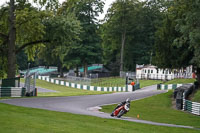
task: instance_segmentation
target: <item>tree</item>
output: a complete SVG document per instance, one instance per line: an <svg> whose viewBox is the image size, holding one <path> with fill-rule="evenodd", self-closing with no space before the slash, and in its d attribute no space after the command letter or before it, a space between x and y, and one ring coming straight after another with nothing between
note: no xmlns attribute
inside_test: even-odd
<svg viewBox="0 0 200 133"><path fill-rule="evenodd" d="M150 63L151 53L153 52L154 34L156 30L155 26L159 24L159 20L161 16L159 8L155 3L145 2L141 2L133 0L129 0L123 1L119 0L113 3L106 16L106 21L101 28L102 32L102 37L103 43L102 43L104 51L104 63L109 66L111 63L112 67L111 68L118 66L117 71L121 70L130 71L134 71L136 64L146 64Z"/></svg>
<svg viewBox="0 0 200 133"><path fill-rule="evenodd" d="M181 0L177 1L171 1L171 5L167 8L166 15L166 17L162 26L158 29L157 40L161 40L156 43L157 53L156 51L156 56L159 60L157 64L159 64L163 67L176 68L180 68L185 67L189 65L193 65L193 66L196 70L197 77L199 84L200 82L200 61L199 63L200 57L200 50L199 52L200 47L199 43L200 37L199 13L200 9L200 1L192 0ZM161 44L165 42L165 44Z"/></svg>
<svg viewBox="0 0 200 133"><path fill-rule="evenodd" d="M63 77L63 67L71 68L71 62L68 58L68 60L65 59L69 56L70 59L74 59L74 57L70 56L70 53L78 47L76 44L80 41L80 38L79 38L81 31L82 27L81 29L80 23L73 14L67 14L63 15L61 14L57 14L57 15L49 19L44 20L44 24L46 28L46 32L45 39L46 37L49 41L50 39L50 45L47 45L42 48L40 54L47 64L52 65L50 64L55 64L58 66L60 73L61 77Z"/></svg>
<svg viewBox="0 0 200 133"><path fill-rule="evenodd" d="M81 63L84 67L84 76L87 76L87 66L90 64L94 63L98 63L101 59L101 52L100 37L98 34L98 27L97 18L98 14L102 12L104 3L100 0L69 0L63 5L66 7L66 11L68 12L75 13L76 16L80 22L82 27L82 32L80 36L81 41L80 43L81 47L79 47L79 55Z"/></svg>
<svg viewBox="0 0 200 133"><path fill-rule="evenodd" d="M16 54L20 52L22 50L27 47L29 47L27 50L29 54L33 53L34 49L36 48L35 45L47 42L49 42L48 40L44 40L43 36L44 34L43 29L44 31L44 27L42 27L41 20L43 17L47 17L44 12L32 7L30 3L26 0L10 0L8 8L7 7L3 7L2 12L3 19L0 20L3 27L0 31L0 45L6 48L5 52L6 56L6 60L4 57L5 62L3 63L7 63L7 68L3 70L7 72L7 78L11 78L15 77L16 69ZM50 5L57 5L57 0L43 0L45 1L40 1L40 4L43 5L47 4L47 7L50 7ZM38 0L34 0L35 3ZM8 21L5 20L6 17ZM30 47L33 46L35 47Z"/></svg>

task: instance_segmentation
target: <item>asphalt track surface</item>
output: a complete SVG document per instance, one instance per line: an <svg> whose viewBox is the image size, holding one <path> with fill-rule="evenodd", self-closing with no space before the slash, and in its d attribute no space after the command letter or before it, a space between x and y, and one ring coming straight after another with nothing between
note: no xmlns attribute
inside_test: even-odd
<svg viewBox="0 0 200 133"><path fill-rule="evenodd" d="M99 111L100 107L100 106L112 104L116 103L120 103L128 98L133 101L136 100L141 99L162 93L164 93L167 91L160 90L156 90L156 85L152 86L151 86L143 88L134 92L122 92L110 94L96 95L77 96L63 97L58 97L38 98L30 98L10 99L6 99L0 100L1 103L3 103L20 106L27 107L43 109L62 112L70 112L68 113L87 115L99 117L104 118L114 119L118 119L120 118L111 117L110 114L104 113ZM186 128L194 129L193 127L189 126L177 125L161 123L154 122L142 120L140 120L128 117L122 117L119 119L123 120L135 122L161 126L175 127L179 127Z"/></svg>

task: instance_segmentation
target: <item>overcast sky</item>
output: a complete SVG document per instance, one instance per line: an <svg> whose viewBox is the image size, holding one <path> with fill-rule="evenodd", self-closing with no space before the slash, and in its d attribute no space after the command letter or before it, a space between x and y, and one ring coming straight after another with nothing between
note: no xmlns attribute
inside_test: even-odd
<svg viewBox="0 0 200 133"><path fill-rule="evenodd" d="M102 0L105 2L104 9L104 13L99 16L100 19L103 19L107 11L107 10L113 1L116 1L114 0ZM10 0L0 0L0 6L4 4L8 1ZM66 0L59 0L60 4L61 3Z"/></svg>

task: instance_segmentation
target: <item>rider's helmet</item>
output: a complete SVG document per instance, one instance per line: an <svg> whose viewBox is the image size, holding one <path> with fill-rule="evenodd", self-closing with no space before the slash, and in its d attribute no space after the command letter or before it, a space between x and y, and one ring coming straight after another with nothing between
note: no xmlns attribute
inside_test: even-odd
<svg viewBox="0 0 200 133"><path fill-rule="evenodd" d="M130 103L130 99L128 98L127 97L126 102Z"/></svg>

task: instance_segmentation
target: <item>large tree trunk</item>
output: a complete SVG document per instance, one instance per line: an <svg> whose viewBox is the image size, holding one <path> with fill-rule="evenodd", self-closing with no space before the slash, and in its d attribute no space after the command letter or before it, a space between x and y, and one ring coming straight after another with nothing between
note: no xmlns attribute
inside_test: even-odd
<svg viewBox="0 0 200 133"><path fill-rule="evenodd" d="M126 35L126 31L125 29L122 33L122 36L121 41L122 39L121 46L121 50L120 63L120 71L124 71L123 70L124 65L123 67L124 61L124 51L125 41Z"/></svg>
<svg viewBox="0 0 200 133"><path fill-rule="evenodd" d="M197 72L196 72L198 84L200 85L200 68L197 68Z"/></svg>
<svg viewBox="0 0 200 133"><path fill-rule="evenodd" d="M76 66L76 70L75 74L77 75L74 76L78 77L79 75L79 71L78 66Z"/></svg>
<svg viewBox="0 0 200 133"><path fill-rule="evenodd" d="M7 77L9 78L13 78L15 77L16 69L16 59L15 48L16 34L15 19L16 21L15 16L15 4L14 6L15 0L10 0L10 5L9 20L10 25L8 26L10 26L9 29L9 36L8 51L7 60L8 58L8 68Z"/></svg>
<svg viewBox="0 0 200 133"><path fill-rule="evenodd" d="M63 78L64 77L63 70L62 63L59 63L58 66L58 70L61 78L62 77Z"/></svg>
<svg viewBox="0 0 200 133"><path fill-rule="evenodd" d="M87 77L88 67L87 68L87 63L84 63L84 77Z"/></svg>

